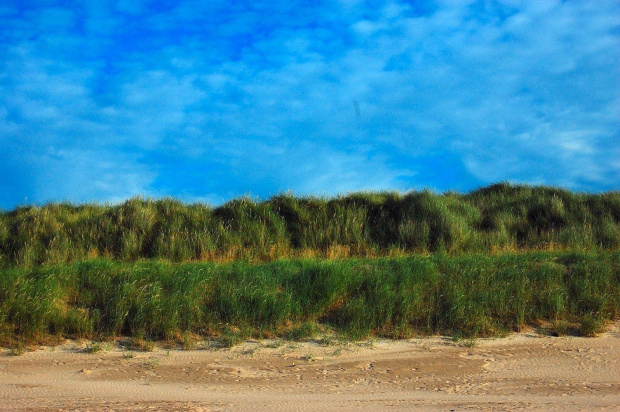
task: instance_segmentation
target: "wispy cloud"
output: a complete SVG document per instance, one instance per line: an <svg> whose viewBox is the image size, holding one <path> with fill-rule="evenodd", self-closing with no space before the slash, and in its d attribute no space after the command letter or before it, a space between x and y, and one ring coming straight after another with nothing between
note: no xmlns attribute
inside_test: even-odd
<svg viewBox="0 0 620 412"><path fill-rule="evenodd" d="M620 148L620 63L620 4L616 1L578 2L545 1L443 2L359 1L321 2L204 2L189 0L170 4L145 1L29 3L9 2L0 8L0 131L2 170L6 183L0 204L9 207L23 201L74 200L117 200L134 194L179 196L216 202L247 192L262 196L282 191L329 194L364 189L436 188L466 190L498 180L552 184L592 191L618 189Z"/></svg>

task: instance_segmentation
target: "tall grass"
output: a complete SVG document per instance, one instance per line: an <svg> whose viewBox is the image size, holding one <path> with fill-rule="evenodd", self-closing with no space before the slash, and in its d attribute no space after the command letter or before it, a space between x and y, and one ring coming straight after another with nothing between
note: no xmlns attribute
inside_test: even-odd
<svg viewBox="0 0 620 412"><path fill-rule="evenodd" d="M544 321L577 325L584 334L592 334L605 320L617 318L620 308L620 252L528 252L530 253L452 255L444 253L400 258L325 260L287 260L258 264L242 262L177 264L159 261L124 262L96 259L83 262L34 268L7 268L0 277L0 332L5 338L40 339L50 335L78 337L133 336L143 339L173 339L187 333L209 336L239 331L257 336L294 336L320 322L353 337L372 335L406 337L414 334L445 333L463 336L488 336Z"/></svg>
<svg viewBox="0 0 620 412"><path fill-rule="evenodd" d="M466 194L436 194L426 191L402 194L394 192L358 193L332 198L297 197L280 194L260 203L247 198L236 199L216 208L201 204L185 204L172 199L155 200L134 198L115 206L94 204L76 205L56 203L40 206L26 206L0 213L0 263L6 267L35 267L45 264L67 263L93 258L108 258L129 262L141 259L164 259L176 262L203 261L272 261L280 258L317 257L367 257L403 255L416 252L483 253L498 251L543 250L575 250L584 251L617 250L620 246L620 191L598 194L575 193L552 187L517 186L501 183Z"/></svg>

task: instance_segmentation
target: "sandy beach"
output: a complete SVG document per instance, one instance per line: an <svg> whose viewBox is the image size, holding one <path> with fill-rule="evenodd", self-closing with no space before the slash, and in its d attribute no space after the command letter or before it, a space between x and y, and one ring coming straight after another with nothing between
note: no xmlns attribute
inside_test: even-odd
<svg viewBox="0 0 620 412"><path fill-rule="evenodd" d="M87 354L85 342L70 342L54 347L43 347L14 357L6 348L0 356L0 409L32 411L90 410L274 411L425 410L573 410L620 409L620 329L617 323L607 332L595 338L542 336L532 330L502 338L461 341L439 337L394 341L377 339L359 343L326 342L248 341L230 350L199 346L194 350L156 348L153 352L127 351L118 343L104 344L103 351Z"/></svg>

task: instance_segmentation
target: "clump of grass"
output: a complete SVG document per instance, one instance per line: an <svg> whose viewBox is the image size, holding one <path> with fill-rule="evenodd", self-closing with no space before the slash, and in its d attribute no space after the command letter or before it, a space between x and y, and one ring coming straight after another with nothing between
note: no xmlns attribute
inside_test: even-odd
<svg viewBox="0 0 620 412"><path fill-rule="evenodd" d="M589 337L593 337L605 330L605 321L599 317L595 316L591 313L587 313L582 317L579 329L581 336Z"/></svg>
<svg viewBox="0 0 620 412"><path fill-rule="evenodd" d="M460 346L461 346L469 348L473 348L477 346L478 345L478 341L475 337L473 338L463 338L459 335L454 335L453 340Z"/></svg>
<svg viewBox="0 0 620 412"><path fill-rule="evenodd" d="M181 335L181 344L184 350L191 350L196 348L198 344L197 337L194 335L188 332L183 332Z"/></svg>
<svg viewBox="0 0 620 412"><path fill-rule="evenodd" d="M293 326L289 330L285 332L284 337L287 339L297 341L314 337L315 335L319 333L319 329L318 325L314 322L304 322L300 324Z"/></svg>
<svg viewBox="0 0 620 412"><path fill-rule="evenodd" d="M337 344L338 344L338 339L334 336L333 332L328 335L323 336L319 339L318 343L323 346L333 346Z"/></svg>
<svg viewBox="0 0 620 412"><path fill-rule="evenodd" d="M26 351L26 349L23 343L19 342L19 343L10 349L9 354L12 356L19 356L23 355Z"/></svg>
<svg viewBox="0 0 620 412"><path fill-rule="evenodd" d="M153 356L150 356L148 359L143 362L143 366L150 369L154 369L161 365L161 360Z"/></svg>
<svg viewBox="0 0 620 412"><path fill-rule="evenodd" d="M246 337L242 330L240 328L232 327L226 327L218 338L217 340L218 346L225 348L231 348L240 344L243 343Z"/></svg>
<svg viewBox="0 0 620 412"><path fill-rule="evenodd" d="M549 329L549 333L553 336L559 337L560 336L575 336L578 334L577 331L578 330L573 323L561 319L552 321Z"/></svg>
<svg viewBox="0 0 620 412"><path fill-rule="evenodd" d="M467 339L463 341L463 346L470 348L473 348L477 346L478 345L478 341L474 338L475 339Z"/></svg>
<svg viewBox="0 0 620 412"><path fill-rule="evenodd" d="M100 342L91 342L87 344L85 351L86 353L93 354L101 352L105 350L105 349L104 345Z"/></svg>
<svg viewBox="0 0 620 412"><path fill-rule="evenodd" d="M275 339L263 345L266 348L276 349L281 347L284 344L282 340L278 339Z"/></svg>
<svg viewBox="0 0 620 412"><path fill-rule="evenodd" d="M340 356L342 353L342 349L340 346L338 349L337 347L331 355L334 356Z"/></svg>
<svg viewBox="0 0 620 412"><path fill-rule="evenodd" d="M300 358L300 359L309 363L316 361L316 356L312 353L308 353L306 354Z"/></svg>
<svg viewBox="0 0 620 412"><path fill-rule="evenodd" d="M152 340L147 340L141 337L135 337L129 339L127 343L125 344L125 348L131 351L153 352L155 349L155 342L151 341Z"/></svg>

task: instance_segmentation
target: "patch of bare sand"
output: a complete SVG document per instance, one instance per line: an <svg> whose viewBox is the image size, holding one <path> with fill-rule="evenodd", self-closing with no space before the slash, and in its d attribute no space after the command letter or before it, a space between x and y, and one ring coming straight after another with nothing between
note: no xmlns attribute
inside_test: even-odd
<svg viewBox="0 0 620 412"><path fill-rule="evenodd" d="M528 409L563 410L620 409L620 329L617 323L610 331L595 338L540 336L534 333L522 333L499 339L477 340L475 346L442 338L427 338L404 341L373 341L363 344L334 344L274 342L247 342L233 349L205 349L188 351L159 349L154 352L127 352L115 346L96 354L86 354L83 348L73 342L54 348L45 348L19 356L0 355L0 410L105 410L268 411L395 410L491 410Z"/></svg>

